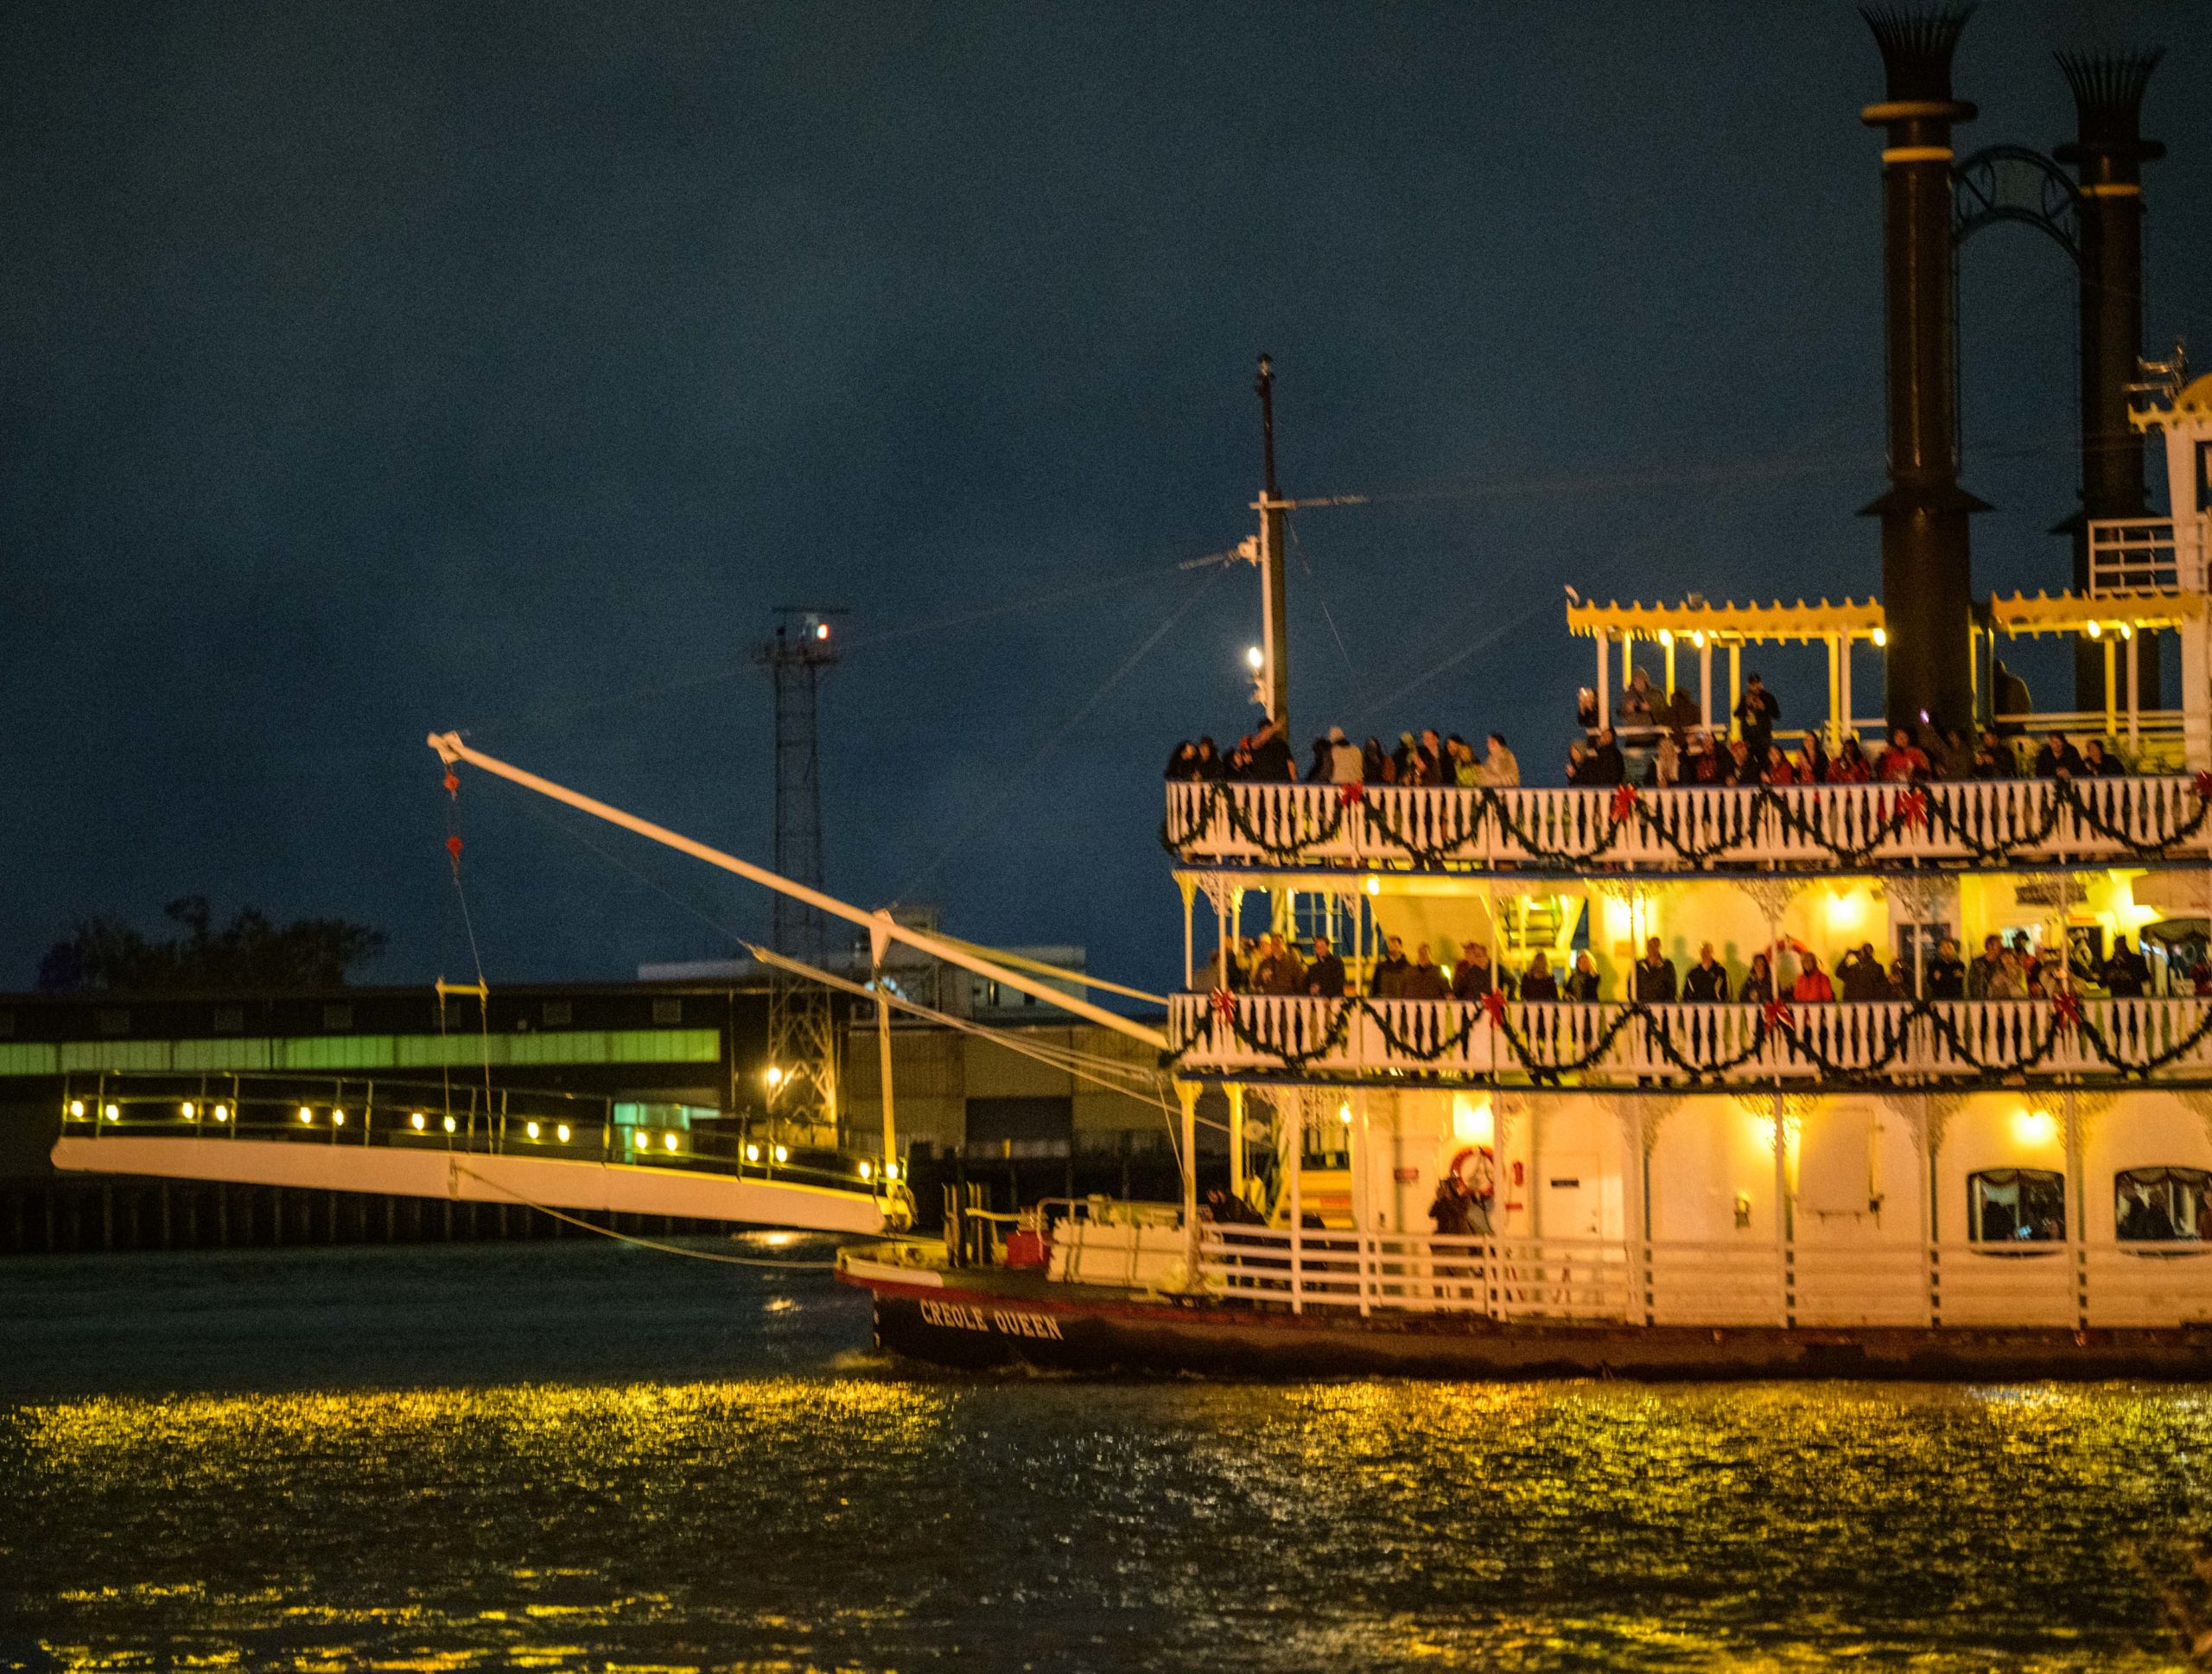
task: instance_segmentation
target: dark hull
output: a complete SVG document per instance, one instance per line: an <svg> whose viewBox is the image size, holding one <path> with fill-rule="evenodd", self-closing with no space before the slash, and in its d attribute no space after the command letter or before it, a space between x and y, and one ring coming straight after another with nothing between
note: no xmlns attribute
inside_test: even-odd
<svg viewBox="0 0 2212 1674"><path fill-rule="evenodd" d="M1020 1366L1100 1375L1199 1375L1255 1378L1386 1376L1475 1379L1602 1376L1656 1381L1824 1378L1948 1381L2061 1379L2212 1380L2212 1329L2070 1330L1872 1327L1858 1330L1543 1325L1417 1317L1357 1319L1066 1293L1071 1289L1017 1275L951 1273L942 1288L847 1275L873 1293L878 1345L912 1359L962 1370Z"/></svg>

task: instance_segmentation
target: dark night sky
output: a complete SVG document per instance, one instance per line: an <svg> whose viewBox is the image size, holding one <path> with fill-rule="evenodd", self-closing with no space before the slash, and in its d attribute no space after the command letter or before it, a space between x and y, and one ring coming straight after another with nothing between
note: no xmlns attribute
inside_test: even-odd
<svg viewBox="0 0 2212 1674"><path fill-rule="evenodd" d="M1295 730L1504 728L1534 773L1553 774L1588 648L1564 634L1560 582L1608 595L1866 595L1878 575L1875 526L1850 514L1881 487L1878 138L1855 115L1882 92L1878 54L1848 4L750 6L725 3L83 6L18 0L0 16L0 175L10 257L0 271L0 986L29 983L41 947L85 912L157 918L173 895L369 920L393 936L374 981L465 971L429 728L462 726L486 748L703 837L766 857L771 779L769 693L747 654L785 601L849 604L849 657L824 695L829 882L849 898L937 900L954 930L987 940L1086 942L1096 970L1164 983L1179 939L1157 829L1159 763L1177 735L1250 724L1240 651L1257 635L1252 573L1176 570L1246 533L1257 467L1252 354L1276 355L1286 487L1402 498L1300 516L1293 589ZM2183 332L2212 349L2212 6L1990 0L1966 33L1955 81L1983 110L1961 147L2071 134L2054 46L2164 42L2145 124L2174 153L2151 172L2151 347ZM461 800L471 902L492 979L605 977L725 945L683 906L757 932L765 901L611 831L590 834L634 873L585 849L536 800L473 775ZM2073 503L2074 298L2059 253L2027 229L1999 228L1968 249L1963 282L1967 484L2000 508L1975 525L1978 587L2061 586L2064 551L2041 532ZM1768 674L1806 712L1818 662L1772 654Z"/></svg>

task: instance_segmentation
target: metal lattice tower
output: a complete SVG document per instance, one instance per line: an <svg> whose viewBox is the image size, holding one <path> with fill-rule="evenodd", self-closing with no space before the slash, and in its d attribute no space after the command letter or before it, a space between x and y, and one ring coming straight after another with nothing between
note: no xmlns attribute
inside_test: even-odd
<svg viewBox="0 0 2212 1674"><path fill-rule="evenodd" d="M774 694L775 782L774 871L792 881L820 890L823 885L817 716L820 676L838 660L830 621L842 609L785 608L772 639L762 646L757 659L770 675ZM779 971L772 974L769 1041L772 1082L768 1090L771 1115L797 1128L835 1130L838 1111L836 1022L829 990ZM771 944L775 951L817 967L825 964L829 950L829 925L821 912L778 893L772 899Z"/></svg>

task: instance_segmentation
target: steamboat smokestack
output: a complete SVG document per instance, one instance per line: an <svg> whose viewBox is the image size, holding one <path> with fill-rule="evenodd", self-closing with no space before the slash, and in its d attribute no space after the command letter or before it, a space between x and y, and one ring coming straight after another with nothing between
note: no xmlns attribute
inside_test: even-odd
<svg viewBox="0 0 2212 1674"><path fill-rule="evenodd" d="M2164 144L2140 137L2140 108L2148 81L2163 53L2155 49L2133 53L2056 54L2075 101L2078 138L2054 152L2056 161L2075 166L2079 186L2082 508L2056 531L2075 535L2075 590L2086 591L2089 577L2088 520L2140 517L2146 512L2142 437L2129 422L2127 386L2138 375L2144 312L2142 163L2164 156ZM2077 645L2076 707L2092 712L2105 709L2105 664L2101 646ZM2147 707L2158 707L2157 643L2145 635L2133 649L2140 660L2140 701Z"/></svg>
<svg viewBox="0 0 2212 1674"><path fill-rule="evenodd" d="M1972 4L1868 5L1860 10L1884 56L1887 97L1860 112L1863 123L1886 130L1883 151L1889 491L1864 510L1882 520L1882 592L1887 621L1887 708L1892 724L1929 719L1944 726L1967 727L1973 722L1972 624L1969 516L1986 506L1960 487L1952 243L1952 126L1974 118L1976 107L1952 97L1950 77L1952 55Z"/></svg>

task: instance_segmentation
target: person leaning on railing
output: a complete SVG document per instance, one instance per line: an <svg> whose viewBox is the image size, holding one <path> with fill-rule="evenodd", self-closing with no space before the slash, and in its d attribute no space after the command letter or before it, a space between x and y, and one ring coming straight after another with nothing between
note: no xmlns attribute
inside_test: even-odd
<svg viewBox="0 0 2212 1674"><path fill-rule="evenodd" d="M1687 973L1683 982L1682 997L1688 1002L1725 1003L1730 997L1730 980L1726 968L1716 959L1713 945L1707 942L1700 945L1698 959Z"/></svg>
<svg viewBox="0 0 2212 1674"><path fill-rule="evenodd" d="M1790 989L1790 1002L1799 1004L1827 1002L1835 1000L1834 990L1827 975L1821 971L1817 956L1802 945L1797 947L1799 973Z"/></svg>
<svg viewBox="0 0 2212 1674"><path fill-rule="evenodd" d="M1672 963L1664 957L1661 939L1654 936L1648 939L1644 957L1637 962L1631 973L1629 997L1635 1002L1649 1004L1674 1003L1677 996L1677 973Z"/></svg>

